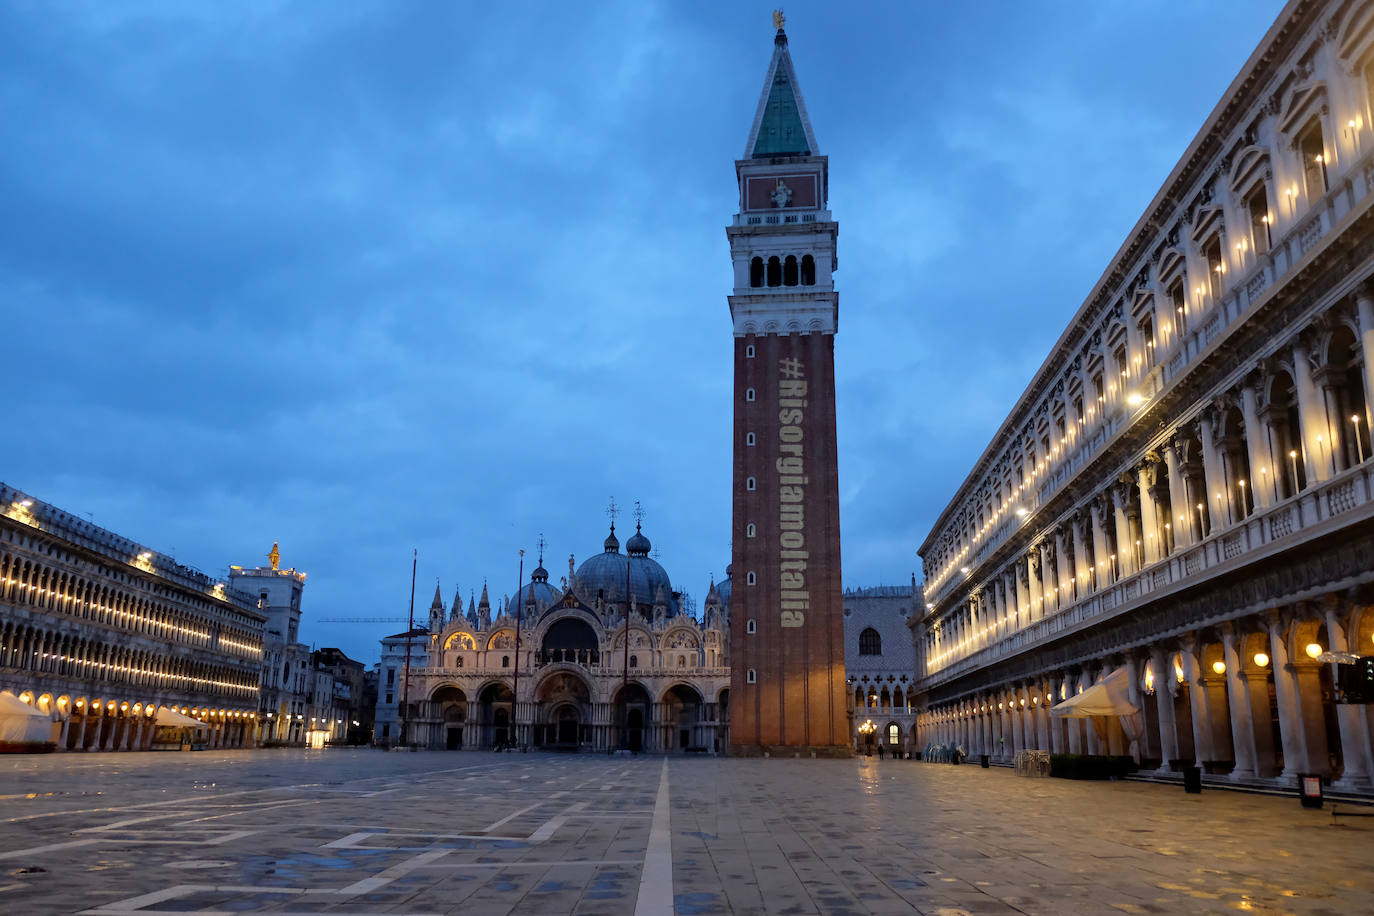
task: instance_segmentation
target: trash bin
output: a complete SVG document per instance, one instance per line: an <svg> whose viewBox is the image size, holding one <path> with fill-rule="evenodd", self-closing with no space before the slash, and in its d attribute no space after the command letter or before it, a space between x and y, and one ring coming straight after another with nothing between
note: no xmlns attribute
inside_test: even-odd
<svg viewBox="0 0 1374 916"><path fill-rule="evenodd" d="M1201 769L1196 766L1189 766L1184 768L1184 783L1185 791L1190 794L1200 794L1202 790L1201 775Z"/></svg>
<svg viewBox="0 0 1374 916"><path fill-rule="evenodd" d="M980 757L980 764L981 768L990 768L990 758L988 754L981 754Z"/></svg>
<svg viewBox="0 0 1374 916"><path fill-rule="evenodd" d="M1305 808L1312 808L1319 809L1323 807L1323 794L1322 779L1319 775L1309 774L1299 774L1299 780L1301 804Z"/></svg>

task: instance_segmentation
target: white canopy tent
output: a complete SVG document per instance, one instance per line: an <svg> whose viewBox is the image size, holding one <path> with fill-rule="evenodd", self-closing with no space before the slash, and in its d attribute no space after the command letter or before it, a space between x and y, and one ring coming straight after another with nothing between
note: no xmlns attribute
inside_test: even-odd
<svg viewBox="0 0 1374 916"><path fill-rule="evenodd" d="M1060 718L1085 718L1091 721L1099 739L1106 740L1106 719L1112 716L1119 717L1121 726L1130 746L1130 754L1139 764L1140 756L1139 738L1142 732L1141 710L1131 699L1130 670L1124 666L1113 671L1097 684L1051 707L1050 716Z"/></svg>
<svg viewBox="0 0 1374 916"><path fill-rule="evenodd" d="M20 700L13 694L4 690L0 695L0 742L45 742L51 740L52 722L50 715Z"/></svg>
<svg viewBox="0 0 1374 916"><path fill-rule="evenodd" d="M156 715L156 725L170 727L186 727L197 728L204 727L206 723L182 714L178 710L163 706L159 706Z"/></svg>
<svg viewBox="0 0 1374 916"><path fill-rule="evenodd" d="M1120 667L1097 684L1057 704L1050 709L1051 716L1063 718L1086 718L1094 716L1129 716L1140 712L1139 708L1131 702L1129 694L1129 673L1127 667Z"/></svg>

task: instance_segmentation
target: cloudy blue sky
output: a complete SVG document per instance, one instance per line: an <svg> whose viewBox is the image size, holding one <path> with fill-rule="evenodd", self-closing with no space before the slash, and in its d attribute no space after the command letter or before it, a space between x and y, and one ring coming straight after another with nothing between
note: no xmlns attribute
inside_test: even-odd
<svg viewBox="0 0 1374 916"><path fill-rule="evenodd" d="M314 618L405 616L413 548L419 548L419 596L514 589L519 551L545 536L553 579L602 547L607 499L643 502L647 532L676 584L700 599L728 562L731 404L730 267L724 228L737 202L732 160L742 152L773 43L768 4L623 2L510 5L444 2L91 3L0 3L0 280L9 378L1 480L212 573L261 562L275 538L286 564L308 571L303 639L374 661L378 636L397 626L313 623ZM837 351L844 573L847 586L906 582L918 567L916 547L1174 163L1278 13L1279 3L788 3L790 46L821 150L831 157L831 207L839 221L841 322Z"/></svg>

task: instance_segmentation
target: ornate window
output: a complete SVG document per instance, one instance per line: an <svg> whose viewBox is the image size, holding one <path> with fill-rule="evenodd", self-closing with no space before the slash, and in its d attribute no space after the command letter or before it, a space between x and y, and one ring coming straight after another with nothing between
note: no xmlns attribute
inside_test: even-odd
<svg viewBox="0 0 1374 916"><path fill-rule="evenodd" d="M1321 121L1314 116L1297 137L1296 145L1300 158L1304 181L1304 189L1309 205L1326 194L1327 186L1326 160Z"/></svg>
<svg viewBox="0 0 1374 916"><path fill-rule="evenodd" d="M1246 206L1249 216L1251 248L1257 257L1268 252L1271 246L1271 220L1265 184L1261 183L1246 200Z"/></svg>
<svg viewBox="0 0 1374 916"><path fill-rule="evenodd" d="M1208 285L1210 296L1214 302L1220 299L1224 291L1223 283L1225 268L1222 256L1220 237L1215 234L1203 247L1203 254L1207 262L1208 274Z"/></svg>
<svg viewBox="0 0 1374 916"><path fill-rule="evenodd" d="M859 653L861 656L868 655L881 655L881 636L875 629L868 627L863 630L859 636Z"/></svg>

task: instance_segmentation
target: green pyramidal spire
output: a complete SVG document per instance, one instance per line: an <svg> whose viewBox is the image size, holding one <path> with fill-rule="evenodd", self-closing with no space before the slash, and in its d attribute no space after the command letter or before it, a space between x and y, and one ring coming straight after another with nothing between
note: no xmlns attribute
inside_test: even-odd
<svg viewBox="0 0 1374 916"><path fill-rule="evenodd" d="M816 152L816 146L789 54L786 34L780 28L775 38L775 46L746 153L749 158L767 158L776 156L811 155Z"/></svg>

